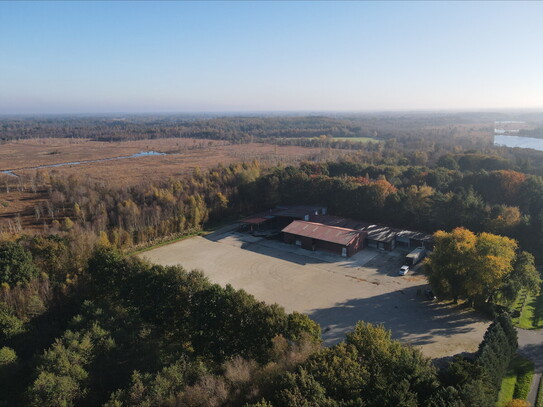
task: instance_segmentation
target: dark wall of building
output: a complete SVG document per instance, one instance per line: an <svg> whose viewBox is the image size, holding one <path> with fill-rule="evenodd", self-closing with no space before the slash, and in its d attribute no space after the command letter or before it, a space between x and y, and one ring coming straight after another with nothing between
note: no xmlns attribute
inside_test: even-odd
<svg viewBox="0 0 543 407"><path fill-rule="evenodd" d="M301 243L301 247L308 250L319 250L329 252L340 255L343 253L343 248L347 248L346 255L349 257L355 254L365 246L365 234L360 234L349 246L344 246L340 244L310 238L288 233L284 233L283 239L286 243L295 244L297 240Z"/></svg>
<svg viewBox="0 0 543 407"><path fill-rule="evenodd" d="M318 240L315 240L315 248L319 250L330 252L341 255L342 253L343 246L335 243Z"/></svg>

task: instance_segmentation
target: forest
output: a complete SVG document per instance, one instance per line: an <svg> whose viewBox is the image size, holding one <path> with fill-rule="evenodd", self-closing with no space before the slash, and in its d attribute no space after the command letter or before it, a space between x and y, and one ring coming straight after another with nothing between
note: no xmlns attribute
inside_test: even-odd
<svg viewBox="0 0 543 407"><path fill-rule="evenodd" d="M428 277L443 298L464 301L481 309L514 301L519 286L538 285L534 267L543 261L543 156L541 152L493 146L488 135L473 136L489 127L481 115L451 115L427 121L424 117L286 117L206 118L158 116L125 120L76 117L61 120L46 118L0 120L2 141L40 137L76 137L108 140L171 137L217 138L241 143L256 139L349 151L337 160L304 161L294 165L267 167L257 161L239 162L156 181L143 180L136 185L116 185L82 176L63 177L53 171L39 170L32 176L0 178L0 198L14 192L43 196L33 206L32 221L39 231L28 232L19 216L0 219L0 397L2 405L57 406L386 406L494 406L500 383L518 343L509 315L496 306L489 315L494 319L476 354L459 357L438 368L417 350L391 339L391 334L382 327L360 322L341 344L326 348L320 344L320 327L303 314L285 312L280 306L264 304L245 292L212 284L198 271L152 265L130 256L135 250L204 231L280 204L321 204L335 215L434 233L439 254L456 241L469 242L466 259L456 270L489 270L479 259L490 252L505 258L501 272L510 279L494 292L484 287L476 292L459 284L456 292L438 281L448 281L438 274L452 255L436 256L429 260ZM374 143L334 142L333 137L373 137Z"/></svg>
<svg viewBox="0 0 543 407"><path fill-rule="evenodd" d="M85 116L81 115L61 116L12 116L0 117L0 141L19 139L56 137L79 138L108 141L174 137L183 137L221 139L243 142L252 139L285 138L308 138L326 135L337 137L367 137L387 139L408 137L412 138L441 139L447 137L466 137L473 134L479 137L492 131L494 121L507 120L520 120L535 124L543 122L542 114L536 113L508 113L486 112L458 113L422 113L400 113L314 114L309 115L295 114L286 115L274 114L248 113L244 115L226 114L176 114Z"/></svg>

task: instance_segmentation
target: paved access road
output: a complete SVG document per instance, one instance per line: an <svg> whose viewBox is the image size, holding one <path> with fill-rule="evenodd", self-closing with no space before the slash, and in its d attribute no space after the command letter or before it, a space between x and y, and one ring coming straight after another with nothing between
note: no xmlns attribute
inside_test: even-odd
<svg viewBox="0 0 543 407"><path fill-rule="evenodd" d="M534 362L534 370L535 372L530 393L527 400L534 406L540 379L543 373L543 330L531 330L517 329L518 333L519 353L530 359Z"/></svg>
<svg viewBox="0 0 543 407"><path fill-rule="evenodd" d="M392 331L393 337L421 348L428 357L437 358L449 356L466 351L471 352L476 350L489 323L474 313L456 309L441 303L424 301L417 293L427 287L425 277L412 273L405 276L398 276L398 271L403 262L403 255L398 252L385 252L374 249L365 249L349 259L335 255L309 251L277 241L265 240L248 235L221 231L209 236L191 238L145 252L140 255L157 264L168 265L180 264L187 269L201 269L213 282L223 285L230 284L237 289L244 289L261 301L281 304L288 312L297 311L307 314L321 325L325 344L333 344L343 339L346 332L350 331L358 320L381 324Z"/></svg>

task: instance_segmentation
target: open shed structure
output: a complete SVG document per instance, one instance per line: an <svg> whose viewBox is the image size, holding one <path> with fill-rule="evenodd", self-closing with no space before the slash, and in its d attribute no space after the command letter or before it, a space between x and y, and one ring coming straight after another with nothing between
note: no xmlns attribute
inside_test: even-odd
<svg viewBox="0 0 543 407"><path fill-rule="evenodd" d="M295 220L282 230L285 243L295 244L307 250L319 250L326 251L341 255L345 257L350 257L364 247L365 240L367 233L362 231L346 228L325 225L318 223Z"/></svg>
<svg viewBox="0 0 543 407"><path fill-rule="evenodd" d="M397 247L405 249L412 249L423 246L427 249L431 249L433 245L433 239L431 235L422 232L398 229L386 225L378 224L374 224L346 218L327 215L320 215L313 218L314 222L326 225L347 228L367 232L366 245L368 247L376 248L389 251L393 250Z"/></svg>
<svg viewBox="0 0 543 407"><path fill-rule="evenodd" d="M250 217L241 220L242 228L251 232L274 229L280 230L295 220L302 220L309 221L318 216L325 215L327 211L325 207L304 205L299 205L295 206L277 206L276 208L256 214Z"/></svg>

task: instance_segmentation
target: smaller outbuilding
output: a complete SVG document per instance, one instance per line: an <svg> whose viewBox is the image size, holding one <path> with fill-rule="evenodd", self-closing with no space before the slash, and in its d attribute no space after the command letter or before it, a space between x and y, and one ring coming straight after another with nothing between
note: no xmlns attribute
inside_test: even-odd
<svg viewBox="0 0 543 407"><path fill-rule="evenodd" d="M305 221L295 220L282 230L285 243L295 244L305 249L314 251L321 250L330 252L341 255L345 257L350 257L364 247L366 237L367 233L359 230L344 228Z"/></svg>
<svg viewBox="0 0 543 407"><path fill-rule="evenodd" d="M294 206L278 206L267 211L256 214L242 220L241 221L241 230L245 231L254 232L265 230L275 229L279 230L290 224L293 220L301 220L310 221L317 216L326 214L326 207L319 206L299 205Z"/></svg>

